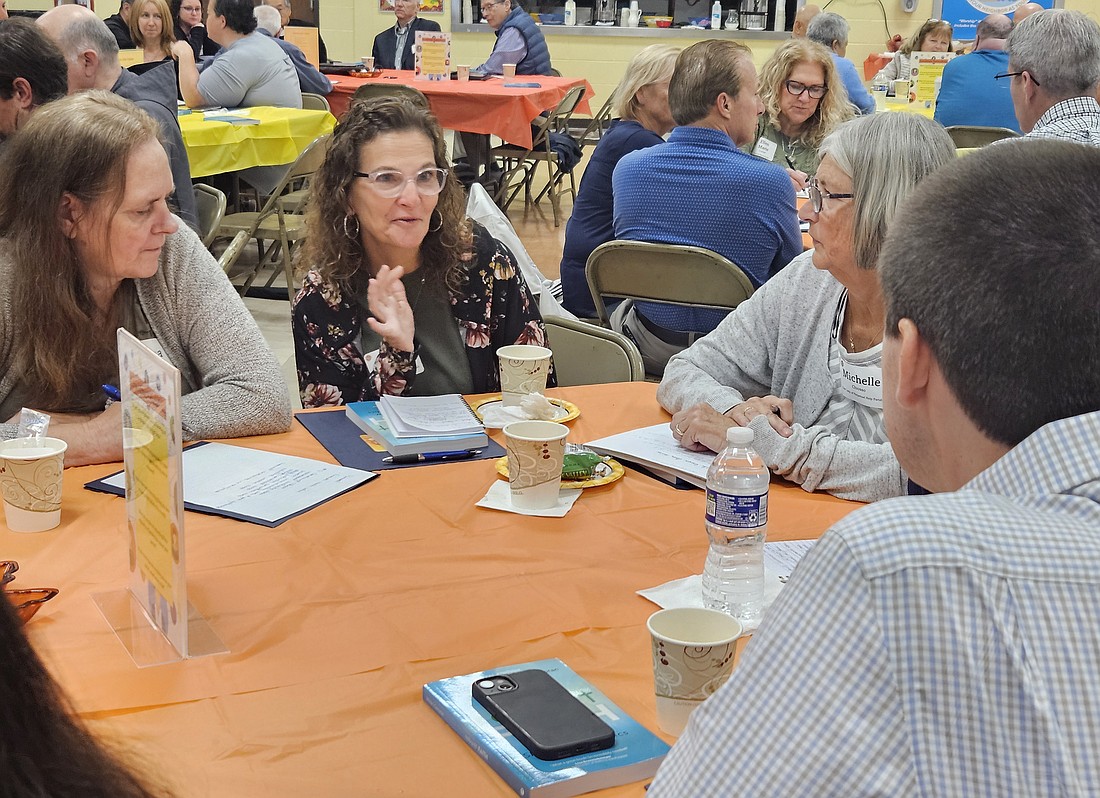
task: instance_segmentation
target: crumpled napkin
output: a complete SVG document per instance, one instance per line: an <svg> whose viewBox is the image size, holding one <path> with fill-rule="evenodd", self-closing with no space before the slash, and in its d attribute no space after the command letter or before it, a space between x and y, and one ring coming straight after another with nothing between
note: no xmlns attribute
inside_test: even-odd
<svg viewBox="0 0 1100 798"><path fill-rule="evenodd" d="M493 428L498 428L514 421L537 420L548 420L552 421L561 416L561 410L540 393L535 393L523 397L519 406L512 406L506 407L501 403L493 403L489 405L484 405L479 409L483 417L485 426Z"/></svg>
<svg viewBox="0 0 1100 798"><path fill-rule="evenodd" d="M511 502L511 491L509 483L503 480L495 480L484 497L476 503L476 506L530 516L551 517L564 517L572 507L582 492L582 489L563 489L559 491L558 502L555 507L544 509L527 509L514 507Z"/></svg>

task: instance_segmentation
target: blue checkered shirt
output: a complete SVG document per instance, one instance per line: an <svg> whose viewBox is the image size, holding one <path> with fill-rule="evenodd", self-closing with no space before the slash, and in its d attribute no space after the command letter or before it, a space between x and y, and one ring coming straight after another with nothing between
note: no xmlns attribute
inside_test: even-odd
<svg viewBox="0 0 1100 798"><path fill-rule="evenodd" d="M1075 97L1061 101L1050 108L1042 115L1026 138L1055 139L1100 147L1100 104L1092 97Z"/></svg>
<svg viewBox="0 0 1100 798"><path fill-rule="evenodd" d="M858 511L832 528L804 559L766 617L729 682L693 715L687 730L661 768L647 798L698 796L1073 796L1100 795L1100 412L1047 424L955 493L885 500Z"/></svg>

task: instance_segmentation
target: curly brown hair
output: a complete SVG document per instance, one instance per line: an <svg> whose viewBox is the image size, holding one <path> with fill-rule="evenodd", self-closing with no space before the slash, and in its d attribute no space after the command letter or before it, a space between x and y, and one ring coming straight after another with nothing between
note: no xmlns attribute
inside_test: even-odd
<svg viewBox="0 0 1100 798"><path fill-rule="evenodd" d="M313 178L307 210L305 256L310 267L327 280L345 286L365 277L361 272L365 269L369 273L382 264L369 264L360 238L346 236L344 224L349 212L348 192L357 172L362 147L383 133L394 132L422 133L432 142L434 162L438 168L449 169L442 131L433 114L403 99L386 97L354 102L335 129L325 160ZM441 216L441 223L430 229L420 245L421 268L427 276L440 279L453 291L460 291L466 275L460 259L473 245L472 229L466 217L466 194L460 183L448 174L434 210Z"/></svg>
<svg viewBox="0 0 1100 798"><path fill-rule="evenodd" d="M808 146L817 149L828 134L853 116L853 108L847 99L847 94L840 79L829 51L819 43L801 37L785 42L776 49L760 71L760 95L765 108L765 114L770 124L779 128L779 98L792 71L799 64L805 62L818 65L822 68L827 91L814 113L802 126L801 133L796 137Z"/></svg>

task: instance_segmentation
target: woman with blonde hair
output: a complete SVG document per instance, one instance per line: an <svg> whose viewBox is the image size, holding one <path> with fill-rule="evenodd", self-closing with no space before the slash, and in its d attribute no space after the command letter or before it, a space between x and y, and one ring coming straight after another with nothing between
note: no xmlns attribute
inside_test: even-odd
<svg viewBox="0 0 1100 798"><path fill-rule="evenodd" d="M105 386L119 386L116 332L120 326L162 353L180 371L182 431L185 441L283 432L291 425L290 403L279 366L233 286L194 232L171 213L166 201L173 191L172 175L155 120L132 103L107 91L88 91L49 103L38 109L24 128L8 141L0 165L0 420L17 419L22 406L51 413L50 435L67 441L66 466L122 460L122 418L120 404L105 402Z"/></svg>
<svg viewBox="0 0 1100 798"><path fill-rule="evenodd" d="M779 46L762 68L760 80L760 93L765 109L758 122L756 138L749 152L787 169L797 189L805 189L807 177L816 173L820 158L819 148L825 137L855 113L838 75L831 54L821 45L806 38L791 39Z"/></svg>
<svg viewBox="0 0 1100 798"><path fill-rule="evenodd" d="M929 19L921 27L894 55L892 59L873 77L873 83L890 83L895 80L910 79L911 56L913 52L952 52L953 27L950 22L937 19ZM890 86L888 90L892 95L894 87Z"/></svg>
<svg viewBox="0 0 1100 798"><path fill-rule="evenodd" d="M166 0L137 0L133 5L130 17L130 33L135 46L143 50L143 59L144 63L171 60L171 46L175 41L172 16Z"/></svg>
<svg viewBox="0 0 1100 798"><path fill-rule="evenodd" d="M564 248L560 269L564 306L579 316L594 317L596 312L587 284L584 271L589 254L601 244L614 239L613 222L612 174L617 163L627 153L659 144L675 124L668 106L668 88L680 50L671 45L650 45L638 52L631 61L611 100L613 121L601 138L585 169L570 219L567 224Z"/></svg>
<svg viewBox="0 0 1100 798"><path fill-rule="evenodd" d="M380 395L429 395L499 391L498 348L508 344L546 345L546 334L538 308L509 249L465 215L465 192L449 171L442 131L431 113L403 99L384 98L354 103L336 127L325 159L311 183L304 256L311 268L292 306L292 325L301 397L304 408L378 399Z"/></svg>

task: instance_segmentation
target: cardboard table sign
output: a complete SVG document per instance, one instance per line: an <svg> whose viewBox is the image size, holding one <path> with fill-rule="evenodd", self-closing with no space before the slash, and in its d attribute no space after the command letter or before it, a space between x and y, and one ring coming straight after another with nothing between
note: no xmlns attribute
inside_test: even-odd
<svg viewBox="0 0 1100 798"><path fill-rule="evenodd" d="M451 34L444 32L433 32L417 31L414 52L414 60L415 80L445 81L450 79L451 67Z"/></svg>

